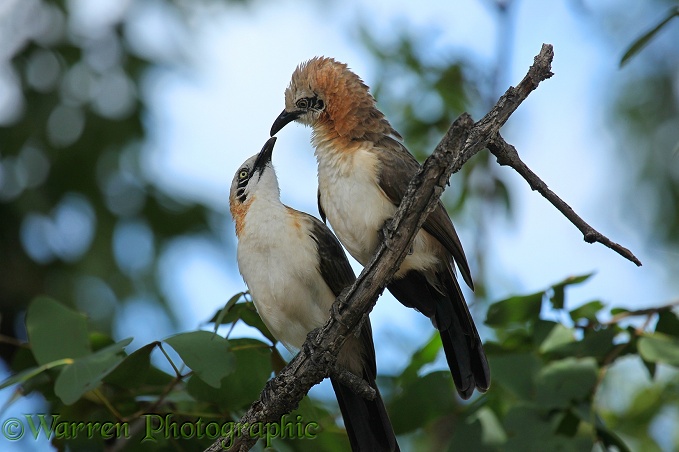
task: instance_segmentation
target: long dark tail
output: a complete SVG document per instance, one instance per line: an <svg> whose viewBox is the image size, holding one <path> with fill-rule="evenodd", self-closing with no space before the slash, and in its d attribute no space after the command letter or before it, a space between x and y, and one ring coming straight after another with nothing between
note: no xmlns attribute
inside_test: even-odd
<svg viewBox="0 0 679 452"><path fill-rule="evenodd" d="M376 399L368 400L355 393L349 388L331 377L331 382L336 395L353 451L400 451L399 447L387 412L376 383L377 372L374 346L370 321L366 320L363 324L359 338L351 338L345 344L345 353L347 348L355 353L360 353L362 369L353 369L358 375L359 371L362 377L376 392ZM344 353L340 353L338 364L349 366L349 363L341 363Z"/></svg>
<svg viewBox="0 0 679 452"><path fill-rule="evenodd" d="M418 310L431 319L435 327L439 330L446 358L457 390L461 398L469 399L475 388L484 393L490 386L490 371L480 338L458 283L451 271L446 271L435 275L442 290L434 288L422 273L415 271L410 271L402 278L393 281L387 286L391 293L404 305Z"/></svg>
<svg viewBox="0 0 679 452"><path fill-rule="evenodd" d="M368 383L378 392L375 400L370 401L356 394L349 388L331 378L332 383L343 417L345 425L353 451L400 451L387 412L380 394L374 381Z"/></svg>

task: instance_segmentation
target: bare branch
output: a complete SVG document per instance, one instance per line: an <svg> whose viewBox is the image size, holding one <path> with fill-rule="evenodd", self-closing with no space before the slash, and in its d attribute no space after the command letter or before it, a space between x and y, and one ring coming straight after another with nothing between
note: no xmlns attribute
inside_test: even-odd
<svg viewBox="0 0 679 452"><path fill-rule="evenodd" d="M499 164L509 166L519 173L528 183L532 190L537 191L551 203L569 220L582 232L584 240L589 243L598 242L615 251L638 266L642 265L638 258L629 250L619 244L612 241L602 234L593 228L574 212L572 208L553 192L548 187L520 158L518 153L515 147L505 141L499 133L492 138L488 144L488 148L496 157Z"/></svg>
<svg viewBox="0 0 679 452"><path fill-rule="evenodd" d="M486 147L491 139L526 97L545 79L551 77L552 45L543 45L542 49L526 76L516 88L512 87L504 94L495 106L482 120L475 124L469 115L463 114L453 124L435 150L411 182L398 210L385 232L385 238L370 263L366 266L350 289L339 296L331 317L320 330L310 333L303 348L278 375L267 383L259 398L240 419L240 426L256 423L278 422L283 415L293 410L312 386L320 382L334 366L337 354L346 340L358 326L364 315L372 310L377 299L404 259L413 240L427 216L435 207L452 173L460 169L469 158ZM246 451L256 443L257 439L248 437L246 428L234 440L232 450ZM228 438L221 438L205 451L212 452L223 450L222 444L228 444Z"/></svg>
<svg viewBox="0 0 679 452"><path fill-rule="evenodd" d="M663 312L670 311L678 306L679 306L679 299L670 303L661 306L642 309L629 311L625 311L615 315L612 318L605 322L601 323L601 325L611 325L619 323L623 319L631 317L646 316L650 317Z"/></svg>

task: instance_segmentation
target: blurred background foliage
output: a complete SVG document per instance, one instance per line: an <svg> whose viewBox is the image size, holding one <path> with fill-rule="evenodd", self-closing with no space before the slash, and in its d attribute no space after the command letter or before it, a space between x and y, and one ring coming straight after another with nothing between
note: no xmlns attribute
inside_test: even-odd
<svg viewBox="0 0 679 452"><path fill-rule="evenodd" d="M126 306L152 306L152 315L176 322L162 285L161 259L171 243L193 235L207 238L214 246L232 253L234 244L222 233L229 215L157 185L142 164L146 152L149 74L161 67L183 68L183 48L159 54L143 45L133 9L145 7L143 1L124 2L102 16L99 23L82 23L77 13L87 2L27 0L6 2L0 24L1 59L0 134L0 357L17 372L50 363L35 351L58 339L58 329L40 339L26 333L26 311L31 300L43 294L87 316L87 340L81 338L82 360L96 354L111 366L94 369L94 381L67 384L71 400L55 388L60 369L44 369L15 392L41 393L52 411L74 420L133 419L146 411L178 413L187 419L202 414L220 420L238 418L271 372L281 367L282 357L264 340L229 339L225 360L234 360L222 375L201 374L176 344L169 343L192 371L179 365L174 375L150 365L149 356L164 346L154 342L127 357L111 340ZM380 382L405 450L678 450L679 438L672 426L679 422L679 385L672 350L679 339L679 320L670 308L637 313L605 308L598 300L585 300L581 309L564 310L564 287L584 281L585 277L566 280L537 293L514 297L491 304L484 288L491 282L485 269L485 224L499 213L511 219L514 195L487 151L469 161L443 198L450 210L478 230L474 243L465 244L476 268L477 300L487 309L488 351L495 380L491 392L464 405L454 397L448 373L426 371L441 348L435 337L416 353L400 375L382 376ZM623 197L630 205L627 220L656 246L675 254L679 243L679 50L649 45L633 56L644 64L630 65L609 92L607 122L612 130L620 189L606 195ZM364 46L382 76L372 87L378 101L419 159L427 157L454 117L465 110L480 118L505 88L504 64L511 58L512 10L517 1L485 0L500 25L498 61L483 63L452 51L430 58L427 31L398 27L389 41L372 34L365 22L357 24L356 45ZM577 0L569 2L597 38L621 54L638 39L627 32L638 18L615 5L593 11ZM325 433L316 442L287 441L280 450L344 450L347 444L333 403L308 397L299 409L306 419L321 420ZM240 7L255 2L216 0L154 0L166 18L169 37L185 34L197 9ZM627 356L643 363L652 382L620 404L616 399L625 379L626 365L615 366ZM243 322L262 329L246 297L234 297L218 323ZM210 441L169 441L142 447L173 450L200 450ZM658 24L678 6L674 0L650 0L643 7L657 12ZM63 328L80 328L80 319L55 308ZM96 448L139 449L138 441L97 443ZM191 336L183 350L204 348L203 339ZM94 442L70 443L70 450L93 450ZM659 33L676 33L678 20L668 20ZM35 324L55 313L37 309ZM48 357L65 357L50 348ZM32 350L18 344L30 339ZM205 381L217 378L219 389Z"/></svg>

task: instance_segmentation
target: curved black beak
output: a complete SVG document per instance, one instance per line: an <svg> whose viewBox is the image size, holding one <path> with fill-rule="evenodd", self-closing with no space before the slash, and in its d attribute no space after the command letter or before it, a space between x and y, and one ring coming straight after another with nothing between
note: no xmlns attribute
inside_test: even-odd
<svg viewBox="0 0 679 452"><path fill-rule="evenodd" d="M296 119L304 113L304 111L298 111L288 112L284 109L280 115L276 119L273 124L270 132L270 136L273 136L285 126Z"/></svg>
<svg viewBox="0 0 679 452"><path fill-rule="evenodd" d="M273 138L269 138L258 155L253 165L253 171L257 171L260 174L271 160L274 147L276 141L276 137L271 137Z"/></svg>

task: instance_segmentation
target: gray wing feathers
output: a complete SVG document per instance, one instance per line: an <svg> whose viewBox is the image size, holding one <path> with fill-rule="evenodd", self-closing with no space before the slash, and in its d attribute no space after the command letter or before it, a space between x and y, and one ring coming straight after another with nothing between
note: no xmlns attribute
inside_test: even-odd
<svg viewBox="0 0 679 452"><path fill-rule="evenodd" d="M310 235L316 243L319 255L319 269L322 276L334 295L338 296L345 288L353 283L355 279L355 275L351 267L344 251L340 243L333 233L321 221L310 215L307 215L311 222L311 226Z"/></svg>
<svg viewBox="0 0 679 452"><path fill-rule="evenodd" d="M386 136L377 142L375 147L380 165L378 176L380 187L395 206L399 205L406 191L410 181L420 168L419 164L401 143L390 137ZM442 203L440 201L436 208L428 217L422 228L439 241L450 253L456 263L465 282L473 289L471 274L463 248L455 229Z"/></svg>

